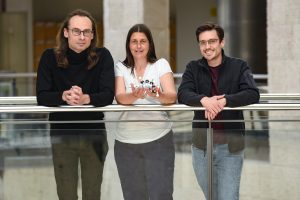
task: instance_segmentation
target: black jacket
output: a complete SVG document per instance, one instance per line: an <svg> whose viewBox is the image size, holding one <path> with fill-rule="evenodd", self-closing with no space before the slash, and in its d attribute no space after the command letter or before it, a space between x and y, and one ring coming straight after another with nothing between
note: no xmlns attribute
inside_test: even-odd
<svg viewBox="0 0 300 200"><path fill-rule="evenodd" d="M222 64L219 73L218 88L220 93L225 95L227 107L236 107L243 106L259 102L260 95L258 88L257 88L250 70L246 62L240 59L225 56L223 51ZM211 77L208 64L205 58L195 61L191 61L187 66L182 78L182 81L178 90L178 102L184 104L191 106L202 106L200 100L206 96L210 98L212 89L211 86ZM236 111L223 111L220 113L221 119L228 120L239 120L243 119L243 115L242 111L238 110ZM236 129L243 130L245 127L243 121L238 123L224 123L224 129ZM194 111L194 120L205 120L204 111ZM201 122L197 123L193 123L193 128L207 128L209 123Z"/></svg>
<svg viewBox="0 0 300 200"><path fill-rule="evenodd" d="M226 102L227 102L226 107L236 107L243 106L259 102L260 95L253 78L250 69L245 61L236 58L226 57L223 52L221 68L219 70L218 89L221 94L225 94ZM208 64L205 58L199 60L190 62L187 66L182 78L182 81L178 90L178 102L191 106L202 106L200 101L204 96L211 97L212 95L212 83ZM224 130L221 130L223 139L222 143L228 143L229 152L236 152L242 150L245 144L244 135L244 131L245 127L244 122L227 122L223 124ZM207 135L206 130L208 127L208 122L197 122L193 121L193 135L192 142L195 147L205 150L206 148ZM221 119L226 120L243 120L243 112L240 110L235 110L227 111L225 110L219 113ZM194 120L205 120L204 111L194 111ZM215 141L215 136L219 134L214 134L214 143Z"/></svg>

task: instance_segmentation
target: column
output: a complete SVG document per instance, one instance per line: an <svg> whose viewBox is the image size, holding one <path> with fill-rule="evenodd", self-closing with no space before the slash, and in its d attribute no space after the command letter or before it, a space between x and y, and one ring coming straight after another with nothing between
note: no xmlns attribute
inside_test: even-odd
<svg viewBox="0 0 300 200"><path fill-rule="evenodd" d="M156 49L156 53L158 58L163 57L169 60L169 0L153 0L149 1L145 0L104 0L103 13L104 11L104 46L110 50L115 62L124 60L126 55L125 48L125 44L127 33L130 27L137 23L144 23L150 28L153 35Z"/></svg>
<svg viewBox="0 0 300 200"><path fill-rule="evenodd" d="M268 77L268 88L270 93L300 93L300 43L299 39L300 27L300 5L299 0L281 1L283 0L267 0L267 36ZM299 143L300 139L299 128L299 122L274 122L270 124L270 161L273 167L269 172L273 180L272 186L274 193L278 199L297 199L299 196L299 190L296 186L300 184L300 175L299 171L300 163L300 159L297 153L300 149ZM292 112L290 111L269 112L269 118L278 119L299 119L299 111ZM281 174L277 177L272 175L276 174ZM285 192L281 194L280 190Z"/></svg>
<svg viewBox="0 0 300 200"><path fill-rule="evenodd" d="M283 1L279 0L268 0L267 5L267 30L268 38L267 36L268 62L268 77L269 93L300 93L300 50L299 46L300 44L299 40L300 24L300 4L298 0Z"/></svg>

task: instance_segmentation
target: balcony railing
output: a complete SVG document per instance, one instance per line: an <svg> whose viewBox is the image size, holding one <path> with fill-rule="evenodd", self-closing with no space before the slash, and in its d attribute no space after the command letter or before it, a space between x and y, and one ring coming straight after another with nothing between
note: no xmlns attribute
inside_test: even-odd
<svg viewBox="0 0 300 200"><path fill-rule="evenodd" d="M106 160L102 190L102 199L122 199L122 194L113 155L114 132L118 123L142 123L146 121L155 123L161 121L154 119L128 120L119 120L119 113L126 111L166 111L169 115L168 121L173 123L174 141L176 152L174 179L174 199L204 199L200 188L195 180L195 176L192 169L190 149L191 141L191 127L193 111L204 109L200 107L191 107L179 104L165 106L159 105L137 105L133 106L111 105L104 107L92 107L88 106L76 107L53 107L37 106L35 95L23 97L0 97L0 169L4 173L0 174L0 199L7 200L12 199L16 200L57 199L51 159L51 148L47 115L51 112L72 112L89 111L93 112L104 111L106 116L104 121L107 126L110 149ZM297 188L300 183L300 159L298 155L300 138L299 130L300 114L300 94L261 94L261 103L242 107L232 108L225 107L225 110L243 110L245 114L245 122L250 124L246 130L246 138L245 157L240 188L240 199L298 199L300 192ZM207 176L209 181L209 199L211 199L214 190L212 182L213 172L213 139L214 133L211 127L212 121L207 132L207 156L210 161L208 166L209 172ZM234 123L240 120L222 120L226 123ZM99 121L89 122L87 123L99 123ZM73 123L65 121L59 123Z"/></svg>

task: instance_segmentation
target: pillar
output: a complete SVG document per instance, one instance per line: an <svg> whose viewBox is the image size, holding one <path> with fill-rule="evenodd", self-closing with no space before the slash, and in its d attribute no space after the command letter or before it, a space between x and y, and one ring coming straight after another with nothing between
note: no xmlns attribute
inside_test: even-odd
<svg viewBox="0 0 300 200"><path fill-rule="evenodd" d="M154 40L156 49L156 53L158 58L163 57L169 60L169 45L170 41L169 36L169 0L153 0L149 1L145 0L103 0L104 24L104 46L109 49L113 57L115 62L124 60L126 55L125 48L125 43L127 34L130 27L137 23L145 23L151 30Z"/></svg>
<svg viewBox="0 0 300 200"><path fill-rule="evenodd" d="M300 93L300 43L299 39L300 27L300 5L299 0L291 0L287 1L277 0L267 0L267 46L268 68L268 89L270 93ZM277 184L273 188L277 198L293 199L297 199L300 193L296 186L300 184L300 175L299 171L300 163L300 159L297 153L300 149L299 143L300 139L299 130L299 122L272 122L270 125L270 161L275 167L271 170L276 174L280 174L280 176L276 178ZM299 119L299 110L297 111L284 111L270 112L269 118L274 119ZM280 190L286 192L280 194Z"/></svg>

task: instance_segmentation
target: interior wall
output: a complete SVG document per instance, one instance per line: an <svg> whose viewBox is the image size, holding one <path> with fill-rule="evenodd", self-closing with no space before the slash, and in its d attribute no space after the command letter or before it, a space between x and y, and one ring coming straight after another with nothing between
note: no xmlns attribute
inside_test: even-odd
<svg viewBox="0 0 300 200"><path fill-rule="evenodd" d="M27 51L27 45L26 41L27 37L26 30L26 20L27 22L26 14L22 13L0 13L0 36L1 40L0 49L0 70L4 70L10 72L27 72L27 65L23 63L27 63L28 56L23 53Z"/></svg>
<svg viewBox="0 0 300 200"><path fill-rule="evenodd" d="M27 53L21 53L26 56L27 56L26 60L27 61L22 63L23 65L24 70L15 70L18 71L27 71L31 72L33 63L32 56L32 7L32 0L21 0L23 1L17 0L10 0L6 2L6 12L8 13L12 13L24 15L24 18L26 18L23 25L27 28L24 29L25 33L21 33L21 34L26 35L25 41L26 45L27 46L25 52ZM23 64L26 63L25 65Z"/></svg>
<svg viewBox="0 0 300 200"><path fill-rule="evenodd" d="M64 19L68 13L72 11L73 10L80 8L80 9L84 9L90 12L97 21L102 20L103 6L103 1L101 0L53 0L49 1L39 0L33 0L34 20L35 21L54 21L58 22Z"/></svg>
<svg viewBox="0 0 300 200"><path fill-rule="evenodd" d="M216 15L216 4L215 0L189 0L188 2L180 0L171 0L172 3L175 3L176 17L176 52L177 72L180 73L184 72L187 63L192 60L198 59L201 57L196 39L195 32L196 28L201 24L207 21L216 22L217 20Z"/></svg>
<svg viewBox="0 0 300 200"><path fill-rule="evenodd" d="M199 50L195 38L195 29L202 23L206 21L212 21L214 22L218 19L213 14L217 0L190 0L189 3L179 0L170 0L170 9L171 17L175 22L175 37L176 51L176 62L177 68L176 72L183 72L188 61L200 58ZM71 11L77 8L85 9L92 13L96 20L102 20L103 10L103 0L79 0L75 1L71 0L65 0L61 1L57 0L48 1L34 0L30 0L32 3L32 22L41 21L50 21L59 22ZM11 5L18 5L17 2ZM10 0L14 2L19 0ZM19 5L22 5L21 1Z"/></svg>
<svg viewBox="0 0 300 200"><path fill-rule="evenodd" d="M32 55L33 50L32 43L32 0L10 0L5 2L4 11L6 11L2 14L7 16L6 19L2 19L4 23L4 32L8 31L8 35L4 34L4 42L0 46L2 46L0 51L3 51L10 55L11 55L13 51L13 57L6 57L9 63L6 67L9 71L20 72L32 72L33 68L32 69L33 63ZM29 82L24 83L24 79L16 81L16 87L17 95L23 96L27 93L31 95L32 93L32 80L27 81ZM2 48L5 42L7 47Z"/></svg>
<svg viewBox="0 0 300 200"><path fill-rule="evenodd" d="M247 61L254 74L266 74L267 70L266 64L267 60L266 41L266 0L222 0L217 3L218 11L218 21L220 25L224 28L225 34L225 53L230 56L242 58L243 60Z"/></svg>

